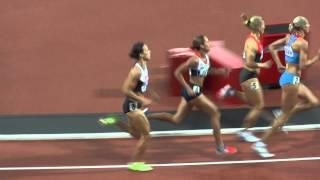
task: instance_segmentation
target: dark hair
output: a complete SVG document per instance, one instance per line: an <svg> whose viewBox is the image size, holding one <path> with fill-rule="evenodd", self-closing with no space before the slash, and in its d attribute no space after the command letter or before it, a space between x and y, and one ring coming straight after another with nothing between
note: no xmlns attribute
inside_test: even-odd
<svg viewBox="0 0 320 180"><path fill-rule="evenodd" d="M204 45L205 39L206 36L204 35L199 35L195 37L192 42L191 48L196 50L200 50L202 48L199 46Z"/></svg>
<svg viewBox="0 0 320 180"><path fill-rule="evenodd" d="M143 51L143 46L146 44L140 41L135 43L134 43L129 54L130 57L136 60L139 60L140 56L140 55Z"/></svg>

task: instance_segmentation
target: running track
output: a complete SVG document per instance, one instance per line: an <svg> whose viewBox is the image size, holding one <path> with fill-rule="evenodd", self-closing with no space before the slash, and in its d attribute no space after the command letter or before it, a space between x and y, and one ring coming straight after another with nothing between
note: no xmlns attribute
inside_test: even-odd
<svg viewBox="0 0 320 180"><path fill-rule="evenodd" d="M316 130L309 131L290 131L288 135L282 132L277 133L270 141L270 151L276 154L276 157L272 159L262 159L255 154L250 148L250 144L239 141L234 134L223 135L226 144L235 146L239 148L239 153L231 156L219 156L214 153L214 143L211 136L186 136L156 137L152 139L149 149L146 155L146 161L154 164L156 170L146 173L129 172L124 166L130 159L130 154L135 143L134 139L127 138L113 139L64 140L38 141L4 141L0 142L1 149L0 172L1 179L37 180L64 179L72 180L103 179L170 179L235 179L239 180L250 179L275 179L279 180L294 179L320 179L320 173L318 170L320 166L320 142L319 144L320 131ZM27 169L34 168L34 170Z"/></svg>

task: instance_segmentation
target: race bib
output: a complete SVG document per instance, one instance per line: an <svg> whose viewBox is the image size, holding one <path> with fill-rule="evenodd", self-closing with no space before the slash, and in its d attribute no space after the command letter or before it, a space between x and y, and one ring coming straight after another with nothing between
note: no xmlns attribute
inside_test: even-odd
<svg viewBox="0 0 320 180"><path fill-rule="evenodd" d="M129 105L129 110L131 111L135 111L137 109L138 105L138 103L136 102L130 102Z"/></svg>
<svg viewBox="0 0 320 180"><path fill-rule="evenodd" d="M298 76L294 76L293 79L293 84L295 85L300 83L300 77Z"/></svg>
<svg viewBox="0 0 320 180"><path fill-rule="evenodd" d="M197 94L200 93L200 87L195 85L194 87L193 85L193 92Z"/></svg>
<svg viewBox="0 0 320 180"><path fill-rule="evenodd" d="M292 48L289 46L285 46L284 48L285 54L286 56L293 57L294 55Z"/></svg>
<svg viewBox="0 0 320 180"><path fill-rule="evenodd" d="M259 83L255 81L253 82L251 82L250 85L250 89L253 90L258 90L260 87Z"/></svg>

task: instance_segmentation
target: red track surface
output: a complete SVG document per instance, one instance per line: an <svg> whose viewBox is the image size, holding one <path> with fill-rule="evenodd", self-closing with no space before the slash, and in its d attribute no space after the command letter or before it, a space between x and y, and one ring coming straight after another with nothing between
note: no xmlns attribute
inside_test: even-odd
<svg viewBox="0 0 320 180"><path fill-rule="evenodd" d="M1 26L0 47L1 69L0 75L1 89L0 114L46 114L120 112L123 98L120 89L122 83L132 65L132 61L128 57L128 52L133 42L139 40L146 41L152 50L152 59L150 63L150 84L159 91L164 101L168 101L167 84L167 73L159 67L168 64L166 53L169 48L189 46L193 37L198 34L207 34L210 40L224 40L227 47L241 56L244 42L248 31L241 23L239 16L242 12L246 12L250 15L254 14L263 16L267 24L281 23L288 22L298 15L302 15L308 17L311 23L310 54L314 55L319 47L320 41L320 23L318 19L319 1L283 0L270 0L264 1L244 0L238 1L222 0L163 0L159 1L141 0L137 1L127 0L41 0L0 0L0 16ZM313 85L315 90L320 89L317 77L320 63L308 70L308 78L302 81L308 85ZM168 103L153 106L152 111L174 110L179 102L170 98Z"/></svg>
<svg viewBox="0 0 320 180"><path fill-rule="evenodd" d="M124 168L108 169L57 170L15 171L0 171L0 175L1 179L22 179L26 180L33 179L69 179L67 180L103 179L185 179L255 179L320 179L320 173L317 168L320 166L320 160L313 161L281 162L270 163L248 164L213 165L197 166L169 167L155 167L154 171L146 173L139 173L131 172ZM0 167L59 166L82 166L105 165L125 165L130 159L130 155L136 141L133 139L110 139L106 140L87 140L41 141L1 142L1 154ZM157 164L192 162L207 162L230 161L255 160L262 160L251 149L249 143L242 143L233 135L224 135L225 143L229 145L233 145L239 148L239 153L231 156L219 156L214 153L214 143L211 136L173 137L153 138L146 156L146 161L150 163ZM320 142L319 144L320 131L308 131L304 132L289 132L289 136L282 133L277 133L270 141L270 151L276 154L275 159L310 157L320 157Z"/></svg>
<svg viewBox="0 0 320 180"><path fill-rule="evenodd" d="M241 1L220 1L216 0L190 1L156 1L143 0L139 2L123 0L79 0L47 1L31 0L27 1L13 0L1 0L0 5L2 28L1 44L0 42L2 69L0 79L3 85L0 89L1 99L0 114L33 114L116 112L120 111L123 98L120 93L119 88L132 63L127 57L128 49L134 41L141 39L149 44L153 52L151 80L163 98L161 104L153 104L152 111L175 110L179 98L169 97L164 87L167 82L166 71L158 67L167 64L165 53L169 48L187 46L194 35L201 33L207 34L212 40L225 40L228 48L240 55L247 30L240 24L239 17L241 12L262 15L268 23L281 23L290 21L294 16L301 15L307 16L312 24L311 51L313 55L318 48L320 23L316 14L319 1L278 0L260 1L245 0ZM149 173L135 173L122 169L114 169L23 171L0 171L0 180L15 179L23 180L64 179L70 180L105 179L198 179L257 179L261 180L266 179L320 179L320 161L291 162L252 164L173 167L156 167L154 171ZM129 161L135 140L131 139L102 140L46 141L0 142L0 167L23 166L52 166L105 165L124 164ZM260 159L250 148L250 144L240 142L233 136L225 135L226 144L236 145L239 149L239 154L230 157L215 156L213 138L208 136L186 137L153 138L145 160L153 163L196 162ZM290 158L320 156L319 130L308 132L291 132L288 137L282 133L272 139L270 150L277 154L276 158ZM305 83L311 87L319 97L318 71L320 63L309 70ZM271 106L279 104L280 92L266 92L266 103Z"/></svg>

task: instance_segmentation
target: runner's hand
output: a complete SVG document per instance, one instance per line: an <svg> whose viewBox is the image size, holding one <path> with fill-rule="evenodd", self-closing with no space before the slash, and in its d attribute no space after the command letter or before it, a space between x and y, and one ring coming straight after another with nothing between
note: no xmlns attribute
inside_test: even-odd
<svg viewBox="0 0 320 180"><path fill-rule="evenodd" d="M187 88L187 92L190 97L194 97L196 95L194 91L190 88Z"/></svg>
<svg viewBox="0 0 320 180"><path fill-rule="evenodd" d="M284 67L281 63L281 65L277 65L277 68L280 73L284 72L286 68L285 69L285 65Z"/></svg>
<svg viewBox="0 0 320 180"><path fill-rule="evenodd" d="M270 69L273 63L273 61L269 60L263 63L263 68L269 69L269 67Z"/></svg>

